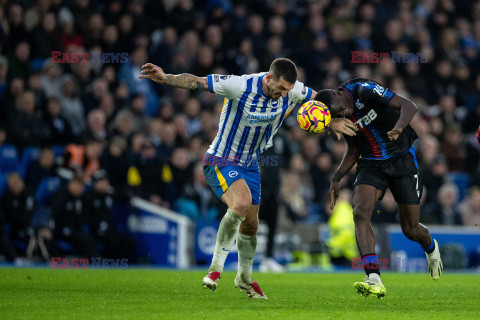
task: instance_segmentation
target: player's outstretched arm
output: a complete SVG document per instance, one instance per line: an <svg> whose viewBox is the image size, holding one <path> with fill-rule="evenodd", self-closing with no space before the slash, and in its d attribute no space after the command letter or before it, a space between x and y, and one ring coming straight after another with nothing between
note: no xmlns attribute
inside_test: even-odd
<svg viewBox="0 0 480 320"><path fill-rule="evenodd" d="M390 106L396 109L400 110L400 117L393 129L387 132L388 137L392 140L396 140L399 136L403 130L410 122L418 109L416 105L412 101L401 96L397 95L392 102Z"/></svg>
<svg viewBox="0 0 480 320"><path fill-rule="evenodd" d="M208 91L207 77L199 77L189 74L181 74L177 75L167 74L163 71L163 69L151 63L147 63L140 68L142 69L141 73L142 75L138 78L145 79L149 79L153 81L164 85L168 85L174 87L186 89L195 90Z"/></svg>
<svg viewBox="0 0 480 320"><path fill-rule="evenodd" d="M330 209L333 210L336 204L336 201L339 195L340 189L340 182L343 177L348 173L357 161L360 156L360 150L358 146L354 144L354 143L351 139L347 139L347 149L340 165L337 169L332 178L329 192L330 196Z"/></svg>

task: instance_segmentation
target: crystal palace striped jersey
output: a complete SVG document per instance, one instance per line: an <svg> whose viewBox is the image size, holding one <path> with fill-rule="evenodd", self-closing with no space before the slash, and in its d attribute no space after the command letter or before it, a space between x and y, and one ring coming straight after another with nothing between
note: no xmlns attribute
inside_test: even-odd
<svg viewBox="0 0 480 320"><path fill-rule="evenodd" d="M272 145L272 138L278 130L286 117L293 109L297 105L310 100L313 91L302 83L297 81L294 87L288 94L286 98L281 97L276 101L265 95L262 89L262 79L267 73L261 73L241 76L223 75L208 75L208 81L209 91L225 97L220 119L218 132L207 153L214 156L226 158L243 166L247 166L254 162L261 153Z"/></svg>

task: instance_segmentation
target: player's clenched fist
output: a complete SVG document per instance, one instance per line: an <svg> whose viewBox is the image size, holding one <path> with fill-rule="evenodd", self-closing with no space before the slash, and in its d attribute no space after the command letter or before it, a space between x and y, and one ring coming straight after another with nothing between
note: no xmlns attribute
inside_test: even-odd
<svg viewBox="0 0 480 320"><path fill-rule="evenodd" d="M158 83L163 84L167 79L167 77L162 68L159 67L151 63L146 63L140 68L142 69L141 73L142 75L138 78L145 79L149 79Z"/></svg>
<svg viewBox="0 0 480 320"><path fill-rule="evenodd" d="M403 130L401 129L395 129L395 128L390 131L387 132L387 134L390 140L394 141L398 139L399 135L401 134Z"/></svg>

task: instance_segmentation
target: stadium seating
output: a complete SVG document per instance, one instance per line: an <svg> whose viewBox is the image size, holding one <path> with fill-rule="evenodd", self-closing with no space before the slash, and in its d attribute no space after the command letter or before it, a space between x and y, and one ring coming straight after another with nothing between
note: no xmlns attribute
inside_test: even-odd
<svg viewBox="0 0 480 320"><path fill-rule="evenodd" d="M8 174L14 172L20 172L21 170L21 164L19 160L18 153L16 147L13 145L4 145L0 147L0 169L4 174Z"/></svg>
<svg viewBox="0 0 480 320"><path fill-rule="evenodd" d="M24 178L26 173L26 172L30 163L34 160L38 159L40 155L40 148L36 147L28 147L23 150L21 164L21 173Z"/></svg>
<svg viewBox="0 0 480 320"><path fill-rule="evenodd" d="M57 157L61 156L63 154L64 150L65 147L60 145L54 145L53 148L54 152L54 156Z"/></svg>

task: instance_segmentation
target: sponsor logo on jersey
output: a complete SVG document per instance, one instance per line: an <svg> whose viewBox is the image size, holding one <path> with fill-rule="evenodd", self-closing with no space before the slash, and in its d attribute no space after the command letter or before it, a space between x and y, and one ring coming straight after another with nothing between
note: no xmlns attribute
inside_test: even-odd
<svg viewBox="0 0 480 320"><path fill-rule="evenodd" d="M377 114L374 109L371 109L367 114L354 123L359 129L364 128L362 127L368 126L371 122L377 118Z"/></svg>
<svg viewBox="0 0 480 320"><path fill-rule="evenodd" d="M247 115L246 119L249 120L249 124L253 124L261 122L269 122L273 121L276 116L276 114L264 115L249 115L251 114Z"/></svg>
<svg viewBox="0 0 480 320"><path fill-rule="evenodd" d="M228 173L229 177L233 178L237 176L238 174L238 172L236 171L232 171L234 170L231 171Z"/></svg>

